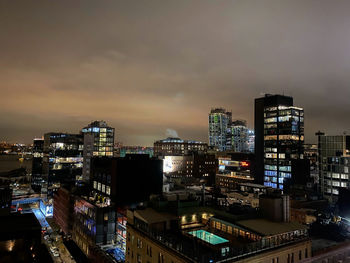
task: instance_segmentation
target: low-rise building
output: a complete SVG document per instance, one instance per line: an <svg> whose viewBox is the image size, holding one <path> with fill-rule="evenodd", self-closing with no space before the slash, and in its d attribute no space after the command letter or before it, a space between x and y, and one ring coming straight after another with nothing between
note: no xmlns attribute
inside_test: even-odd
<svg viewBox="0 0 350 263"><path fill-rule="evenodd" d="M238 189L240 184L243 183L253 183L255 179L251 177L249 172L230 172L232 173L220 174L216 174L216 186L227 191L233 190L237 190Z"/></svg>
<svg viewBox="0 0 350 263"><path fill-rule="evenodd" d="M54 194L53 203L54 208L53 211L53 217L57 225L59 225L62 231L67 235L72 233L73 224L74 204L74 195L71 194L68 189L62 187Z"/></svg>
<svg viewBox="0 0 350 263"><path fill-rule="evenodd" d="M76 196L74 206L74 219L72 237L75 242L85 254L88 258L90 253L89 248L97 245L104 245L113 244L115 239L115 211L113 207L105 203L103 199L92 197L80 197Z"/></svg>
<svg viewBox="0 0 350 263"><path fill-rule="evenodd" d="M178 156L164 156L163 165L163 170L165 175L171 178L179 178L185 181L192 181L196 179L204 179L208 185L214 184L215 180L215 175L217 171L217 161L214 154L200 154L194 153L186 155Z"/></svg>
<svg viewBox="0 0 350 263"><path fill-rule="evenodd" d="M201 207L193 201L174 201L170 202L163 199L144 209L128 210L126 263L150 262L161 263L170 262L236 262L297 263L311 256L311 242L308 237L307 227L295 222L275 222L264 218L239 216L209 207Z"/></svg>
<svg viewBox="0 0 350 263"><path fill-rule="evenodd" d="M182 155L194 152L207 152L208 148L208 144L207 143L191 140L183 140L179 138L173 138L169 137L169 138L163 140L159 140L154 142L154 155L159 156L164 156L171 155L169 156L178 155Z"/></svg>
<svg viewBox="0 0 350 263"><path fill-rule="evenodd" d="M316 210L312 209L301 208L297 209L296 208L292 208L290 209L291 213L291 221L299 222L299 223L308 225L314 223L312 222L316 222L317 219L315 215Z"/></svg>

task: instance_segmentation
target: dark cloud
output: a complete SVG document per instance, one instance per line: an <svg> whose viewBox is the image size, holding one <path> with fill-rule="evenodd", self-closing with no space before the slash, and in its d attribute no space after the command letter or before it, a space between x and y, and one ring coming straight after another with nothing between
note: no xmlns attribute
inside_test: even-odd
<svg viewBox="0 0 350 263"><path fill-rule="evenodd" d="M305 0L280 1L276 0L253 1L247 0L225 1L163 1L104 1L86 0L82 1L6 0L0 2L1 31L0 52L0 107L1 139L30 142L32 138L45 132L57 130L75 132L92 120L104 119L117 129L117 141L122 141L126 144L140 144L151 145L153 140L165 137L167 129L176 130L181 138L207 140L207 114L211 107L222 106L232 110L234 117L247 119L249 126L253 126L254 99L264 93L276 93L292 95L296 105L305 108L306 120L306 139L314 142L314 132L320 129L330 133L341 133L350 128L349 114L350 76L350 21L349 17L350 5L349 1Z"/></svg>

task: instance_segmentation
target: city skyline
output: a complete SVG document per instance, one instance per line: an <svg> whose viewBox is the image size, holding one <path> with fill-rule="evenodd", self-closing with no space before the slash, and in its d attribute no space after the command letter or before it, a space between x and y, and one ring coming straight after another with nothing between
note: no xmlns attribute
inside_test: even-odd
<svg viewBox="0 0 350 263"><path fill-rule="evenodd" d="M264 93L291 95L296 105L305 109L305 142L316 142L315 132L321 130L329 134L340 134L346 131L350 132L350 122L344 118L350 111L348 100L350 93L349 85L350 55L348 49L350 25L347 18L350 3L341 0L334 5L328 1L265 1L261 3L250 1L223 2L219 5L210 1L179 1L165 3L161 1L141 1L136 3L84 1L82 5L68 1L49 3L45 1L12 1L0 3L0 14L4 22L0 27L5 36L0 44L0 63L1 93L0 104L2 129L0 141L31 143L34 137L39 137L48 132L64 132L75 133L94 120L104 120L116 129L115 138L127 145L153 145L154 141L165 138L174 129L182 139L192 139L208 142L208 114L211 108L222 107L232 111L233 119L246 119L249 128L253 128L254 100Z"/></svg>

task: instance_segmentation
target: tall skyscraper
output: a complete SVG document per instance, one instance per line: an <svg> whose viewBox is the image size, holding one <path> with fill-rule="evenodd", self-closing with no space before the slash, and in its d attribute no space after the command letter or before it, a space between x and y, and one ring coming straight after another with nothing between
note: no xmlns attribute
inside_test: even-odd
<svg viewBox="0 0 350 263"><path fill-rule="evenodd" d="M32 189L36 192L41 192L41 187L43 182L42 173L43 152L44 148L44 139L42 138L35 138L33 142L33 149L32 170L32 176L31 185Z"/></svg>
<svg viewBox="0 0 350 263"><path fill-rule="evenodd" d="M249 129L248 132L248 152L253 153L254 153L255 137L254 130Z"/></svg>
<svg viewBox="0 0 350 263"><path fill-rule="evenodd" d="M83 157L84 155L83 176L83 181L88 182L90 177L91 165L91 157L113 157L113 148L114 144L115 128L109 127L105 121L94 121L86 127L81 130L84 135L84 152Z"/></svg>
<svg viewBox="0 0 350 263"><path fill-rule="evenodd" d="M304 131L304 109L293 106L293 98L280 95L265 95L264 97L255 99L255 143L256 165L256 178L259 183L275 188L283 189L284 183L286 179L292 178L292 159L303 159Z"/></svg>
<svg viewBox="0 0 350 263"><path fill-rule="evenodd" d="M231 150L235 152L248 152L248 142L249 138L247 125L245 120L236 120L232 122L232 124L228 127L227 131L226 140L226 148L227 150Z"/></svg>
<svg viewBox="0 0 350 263"><path fill-rule="evenodd" d="M215 148L216 148L220 151L225 151L226 149L227 134L227 130L230 126L232 122L232 112L229 112L222 108L213 108L209 114L209 146Z"/></svg>

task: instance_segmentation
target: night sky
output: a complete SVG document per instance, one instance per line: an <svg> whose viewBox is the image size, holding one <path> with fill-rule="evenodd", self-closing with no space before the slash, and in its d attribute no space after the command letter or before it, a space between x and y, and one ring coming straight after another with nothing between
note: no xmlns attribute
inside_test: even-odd
<svg viewBox="0 0 350 263"><path fill-rule="evenodd" d="M45 1L37 0L1 0L0 5L0 121L1 125L0 140L29 143L46 132L57 131L76 133L91 121L103 119L116 129L116 141L121 141L126 145L152 145L154 140L164 138L174 130L181 138L207 141L208 126L207 121L210 108L221 106L231 110L234 118L247 119L249 127L253 128L254 99L265 93L276 93L294 96L294 105L305 108L306 142L315 142L314 132L320 129L329 134L342 134L345 130L350 131L350 1L308 0L272 1L266 0L216 1L210 0L136 1L66 0Z"/></svg>

